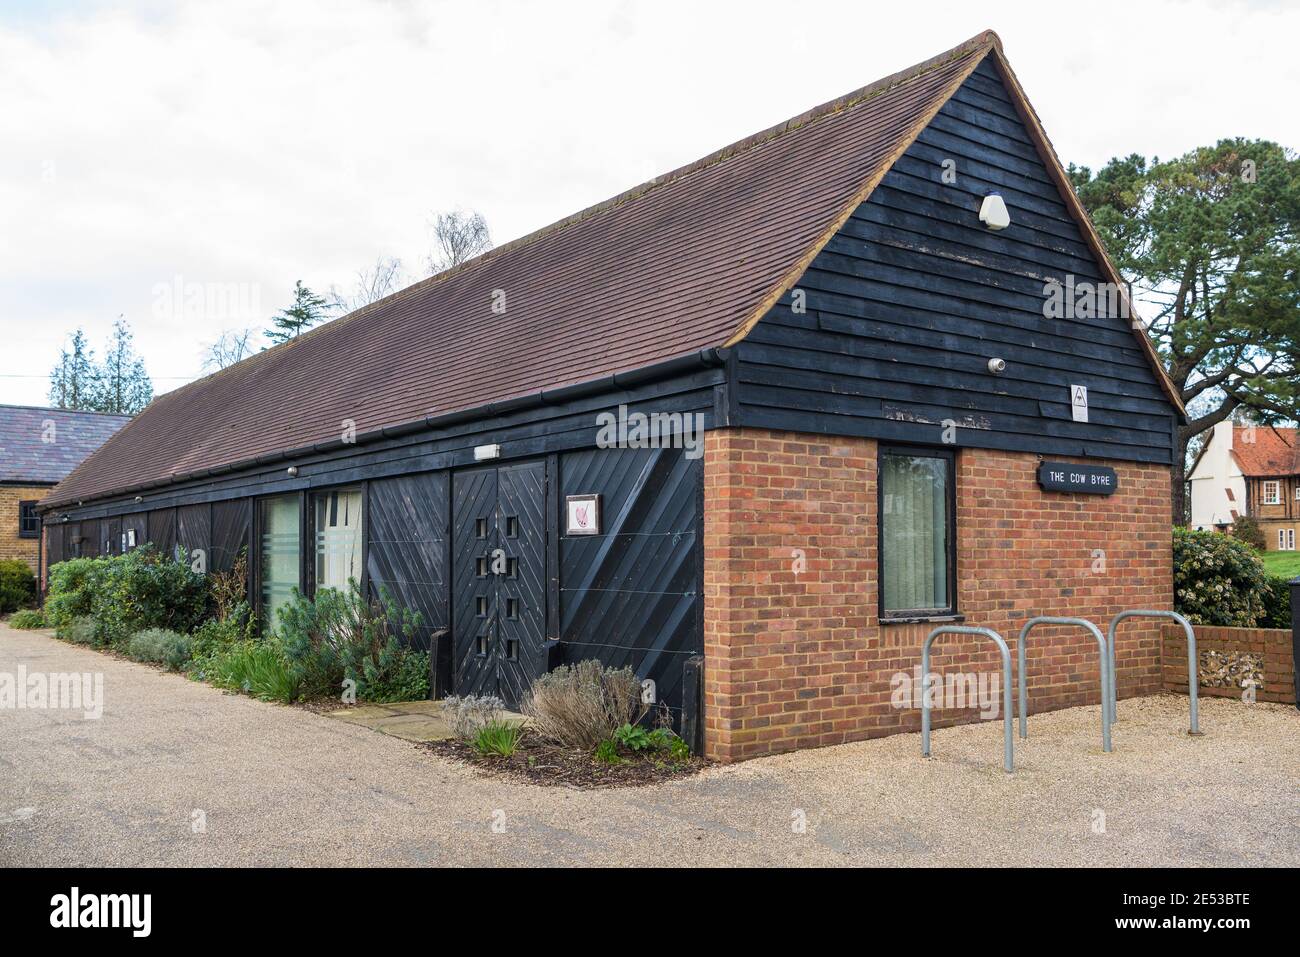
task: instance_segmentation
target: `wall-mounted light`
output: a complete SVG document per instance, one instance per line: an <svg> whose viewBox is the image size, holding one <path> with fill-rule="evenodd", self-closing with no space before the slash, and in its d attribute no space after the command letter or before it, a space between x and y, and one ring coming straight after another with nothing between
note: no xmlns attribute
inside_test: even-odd
<svg viewBox="0 0 1300 957"><path fill-rule="evenodd" d="M480 461L500 458L501 452L501 448L500 444L489 444L474 447L474 457L475 461Z"/></svg>
<svg viewBox="0 0 1300 957"><path fill-rule="evenodd" d="M299 472L298 467L294 466L287 467L287 474L291 477L296 477Z"/></svg>
<svg viewBox="0 0 1300 957"><path fill-rule="evenodd" d="M1009 213L1002 197L995 191L985 196L979 212L979 218L989 229L997 231L1006 228L1010 223Z"/></svg>
<svg viewBox="0 0 1300 957"><path fill-rule="evenodd" d="M1005 359L995 357L989 359L987 365L988 370L991 374L1000 375L1005 372L1007 365Z"/></svg>

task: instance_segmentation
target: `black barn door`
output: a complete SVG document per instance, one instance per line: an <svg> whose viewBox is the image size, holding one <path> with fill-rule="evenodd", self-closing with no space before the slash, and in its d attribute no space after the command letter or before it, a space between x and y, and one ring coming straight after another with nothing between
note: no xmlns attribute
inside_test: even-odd
<svg viewBox="0 0 1300 957"><path fill-rule="evenodd" d="M459 695L499 695L510 708L517 708L534 677L544 672L546 522L545 517L546 479L545 462L485 468L456 473L453 477L453 581L452 622L455 656L455 693Z"/></svg>
<svg viewBox="0 0 1300 957"><path fill-rule="evenodd" d="M505 554L505 574L497 577L498 693L513 709L523 699L534 678L545 671L544 644L546 613L546 524L545 520L546 478L545 462L502 468L498 472L497 529L499 546Z"/></svg>

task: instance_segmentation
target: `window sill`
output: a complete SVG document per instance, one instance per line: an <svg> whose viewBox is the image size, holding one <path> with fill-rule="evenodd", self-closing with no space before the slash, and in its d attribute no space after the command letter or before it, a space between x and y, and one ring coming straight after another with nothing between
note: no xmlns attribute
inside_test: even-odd
<svg viewBox="0 0 1300 957"><path fill-rule="evenodd" d="M948 624L965 622L965 616L960 614L938 614L940 615L922 616L890 617L882 617L878 620L880 625L890 625L924 623Z"/></svg>

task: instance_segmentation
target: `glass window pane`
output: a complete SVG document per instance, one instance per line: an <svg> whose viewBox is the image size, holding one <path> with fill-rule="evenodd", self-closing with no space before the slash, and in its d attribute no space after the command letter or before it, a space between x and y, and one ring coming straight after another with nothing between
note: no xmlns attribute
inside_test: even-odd
<svg viewBox="0 0 1300 957"><path fill-rule="evenodd" d="M318 590L323 588L348 589L350 579L361 580L362 542L362 496L359 488L318 493L315 497L315 585Z"/></svg>
<svg viewBox="0 0 1300 957"><path fill-rule="evenodd" d="M301 544L299 502L298 496L285 496L261 501L261 571L263 612L265 623L273 628L278 622L277 610L290 600L293 589L299 587L300 551Z"/></svg>
<svg viewBox="0 0 1300 957"><path fill-rule="evenodd" d="M880 480L882 484L882 530L881 583L885 611L928 610L946 610L952 606L948 590L948 527L947 514L949 461L946 457L886 454L881 459Z"/></svg>

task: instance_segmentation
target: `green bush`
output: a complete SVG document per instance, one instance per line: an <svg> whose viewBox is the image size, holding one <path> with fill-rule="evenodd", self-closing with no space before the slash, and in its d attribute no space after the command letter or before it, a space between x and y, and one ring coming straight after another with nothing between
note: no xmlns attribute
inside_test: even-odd
<svg viewBox="0 0 1300 957"><path fill-rule="evenodd" d="M385 590L379 603L368 603L353 579L346 590L319 589L313 600L296 591L290 603L280 609L276 637L305 697L338 695L345 679L355 681L357 699L377 702L428 697L428 655L405 646L419 626L419 615L397 607Z"/></svg>
<svg viewBox="0 0 1300 957"><path fill-rule="evenodd" d="M6 614L33 603L36 596L36 585L34 573L25 561L18 559L0 559L0 614Z"/></svg>
<svg viewBox="0 0 1300 957"><path fill-rule="evenodd" d="M1268 580L1262 563L1249 546L1230 536L1213 532L1201 532L1179 527L1174 529L1173 543L1175 608L1195 624L1247 627L1256 627L1265 612L1263 596Z"/></svg>
<svg viewBox="0 0 1300 957"><path fill-rule="evenodd" d="M237 642L254 638L256 631L256 624L251 608L247 602L241 602L236 606L223 618L211 618L203 622L193 633L196 656L209 656Z"/></svg>
<svg viewBox="0 0 1300 957"><path fill-rule="evenodd" d="M47 627L46 619L40 610L25 609L15 612L8 620L8 625L14 629L27 630L38 629Z"/></svg>
<svg viewBox="0 0 1300 957"><path fill-rule="evenodd" d="M598 745L595 753L596 759L605 763L619 763L622 759L620 750L635 753L664 753L672 760L677 762L689 760L689 745L669 728L663 726L648 730L642 726L628 723L615 730L611 738Z"/></svg>
<svg viewBox="0 0 1300 957"><path fill-rule="evenodd" d="M1266 579L1265 588L1260 592L1264 607L1263 613L1258 623L1258 627L1288 629L1292 628L1289 581L1283 579L1271 577Z"/></svg>
<svg viewBox="0 0 1300 957"><path fill-rule="evenodd" d="M166 629L152 628L135 633L129 639L125 648L128 656L138 661L161 663L173 670L180 670L190 661L192 650L192 638Z"/></svg>
<svg viewBox="0 0 1300 957"><path fill-rule="evenodd" d="M1239 515L1234 520L1230 532L1233 537L1257 550L1261 551L1266 548L1266 540L1264 532L1254 517L1245 515Z"/></svg>
<svg viewBox="0 0 1300 957"><path fill-rule="evenodd" d="M93 613L93 595L97 586L98 579L107 563L108 559L75 558L54 564L49 570L48 593L45 605L46 618L52 627L60 628L81 617L91 617Z"/></svg>
<svg viewBox="0 0 1300 957"><path fill-rule="evenodd" d="M81 616L70 620L59 626L56 630L56 636L60 638L74 643L91 645L96 643L97 624L94 619L87 616Z"/></svg>
<svg viewBox="0 0 1300 957"><path fill-rule="evenodd" d="M124 555L108 559L104 575L99 583L102 590L93 596L94 615L99 625L101 640L107 644L118 644L135 632L149 628L163 628L184 633L192 631L202 620L206 609L208 584L204 576L191 570L189 565L163 556L149 544Z"/></svg>
<svg viewBox="0 0 1300 957"><path fill-rule="evenodd" d="M429 679L430 653L417 651L403 646L394 639L389 642L380 652L378 661L374 663L368 660L363 663L364 681L358 686L358 698L376 703L424 700L429 697L430 688Z"/></svg>
<svg viewBox="0 0 1300 957"><path fill-rule="evenodd" d="M296 677L277 644L270 640L246 640L232 645L207 662L205 678L216 686L252 695L264 700L288 703L299 697L299 685Z"/></svg>
<svg viewBox="0 0 1300 957"><path fill-rule="evenodd" d="M208 583L204 576L191 570L188 565L163 556L150 544L123 555L96 559L75 559L53 565L50 575L50 595L46 605L47 617L55 627L79 617L92 617L96 623L96 644L122 647L131 635L150 628L163 628L182 633L190 632L202 621L206 607Z"/></svg>

